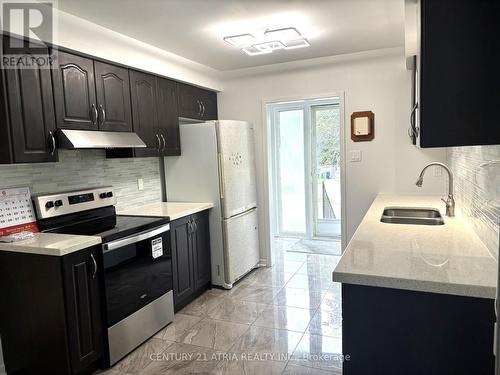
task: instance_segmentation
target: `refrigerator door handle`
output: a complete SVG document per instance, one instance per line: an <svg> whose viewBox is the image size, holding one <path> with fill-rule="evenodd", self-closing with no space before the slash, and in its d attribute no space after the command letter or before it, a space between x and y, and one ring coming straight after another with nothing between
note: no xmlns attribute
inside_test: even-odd
<svg viewBox="0 0 500 375"><path fill-rule="evenodd" d="M257 207L256 207L249 209L236 215L230 217L225 221L230 221L241 217L244 216L248 215L256 211L257 209Z"/></svg>
<svg viewBox="0 0 500 375"><path fill-rule="evenodd" d="M219 186L220 198L223 199L224 199L224 182L223 167L222 154L220 153L218 153L218 159L219 179Z"/></svg>

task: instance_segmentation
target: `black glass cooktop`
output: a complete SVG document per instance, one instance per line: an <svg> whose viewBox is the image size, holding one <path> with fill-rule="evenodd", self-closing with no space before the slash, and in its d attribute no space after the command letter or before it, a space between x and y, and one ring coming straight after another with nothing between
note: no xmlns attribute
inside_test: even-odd
<svg viewBox="0 0 500 375"><path fill-rule="evenodd" d="M134 234L161 226L170 222L168 218L151 217L120 215L116 215L116 224L113 228L98 232L93 235L99 236L103 239L103 243Z"/></svg>
<svg viewBox="0 0 500 375"><path fill-rule="evenodd" d="M39 227L42 232L48 232L79 235L87 235L100 236L103 243L111 241L164 225L169 223L169 219L165 218L140 216L116 215L114 206L101 208L39 221L38 222Z"/></svg>

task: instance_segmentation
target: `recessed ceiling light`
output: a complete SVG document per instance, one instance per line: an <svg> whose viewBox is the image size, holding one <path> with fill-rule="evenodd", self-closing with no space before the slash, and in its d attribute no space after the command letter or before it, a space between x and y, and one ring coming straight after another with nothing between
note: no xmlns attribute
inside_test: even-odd
<svg viewBox="0 0 500 375"><path fill-rule="evenodd" d="M267 30L264 34L266 38L269 38L275 40L279 40L284 41L288 40L297 39L301 37L301 35L297 29L292 27L288 27L290 28L284 28L272 30Z"/></svg>
<svg viewBox="0 0 500 375"><path fill-rule="evenodd" d="M259 55L272 53L274 51L270 49L266 50L260 50L258 49L254 46L251 46L240 49L248 55L253 56Z"/></svg>
<svg viewBox="0 0 500 375"><path fill-rule="evenodd" d="M226 37L224 37L223 40L232 45L239 48L241 47L248 46L253 44L258 41L257 40L253 35L249 34L239 34L241 35L237 35Z"/></svg>
<svg viewBox="0 0 500 375"><path fill-rule="evenodd" d="M282 42L278 41L268 41L270 42L265 42L257 44L254 44L253 47L254 47L260 51L267 51L271 52L278 49L282 49L286 47L285 46Z"/></svg>
<svg viewBox="0 0 500 375"><path fill-rule="evenodd" d="M310 45L307 39L303 38L301 39L293 40L285 42L284 49L288 50L293 49L308 47L310 46Z"/></svg>

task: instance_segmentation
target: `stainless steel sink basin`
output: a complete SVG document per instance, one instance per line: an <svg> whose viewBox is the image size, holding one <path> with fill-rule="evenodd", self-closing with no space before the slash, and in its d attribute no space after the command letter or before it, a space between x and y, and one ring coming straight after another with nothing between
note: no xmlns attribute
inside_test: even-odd
<svg viewBox="0 0 500 375"><path fill-rule="evenodd" d="M406 207L386 207L383 212L381 219L381 222L387 223L398 224L428 225L443 225L444 221L438 209L432 208Z"/></svg>

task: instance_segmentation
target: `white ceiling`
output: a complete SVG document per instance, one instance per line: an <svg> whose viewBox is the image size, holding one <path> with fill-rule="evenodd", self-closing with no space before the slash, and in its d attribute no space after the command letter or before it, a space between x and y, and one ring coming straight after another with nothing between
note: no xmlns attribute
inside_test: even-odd
<svg viewBox="0 0 500 375"><path fill-rule="evenodd" d="M58 0L58 7L62 10L128 36L221 71L334 55L398 46L404 44L403 0L141 0ZM309 48L276 51L271 54L250 57L222 40L224 36L262 31L270 27L295 27L312 43Z"/></svg>

